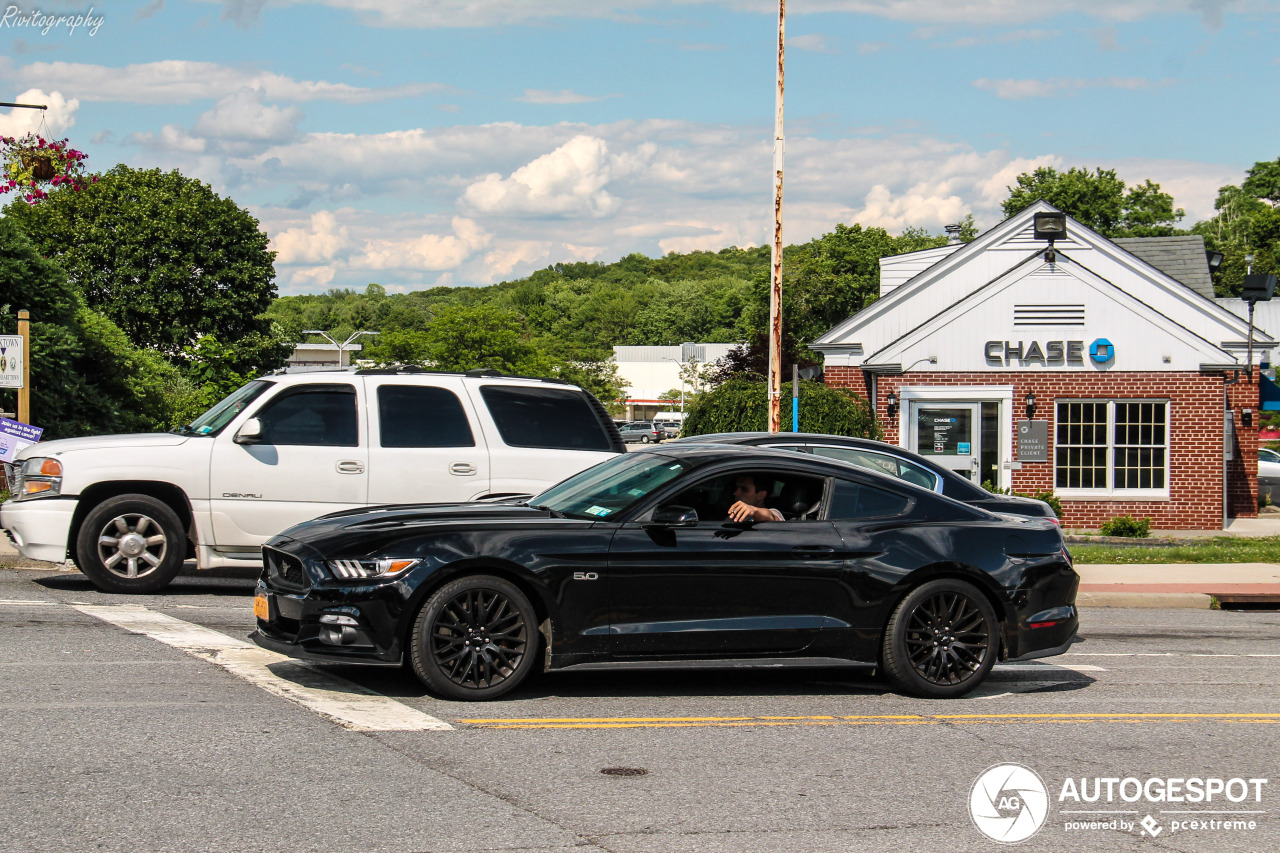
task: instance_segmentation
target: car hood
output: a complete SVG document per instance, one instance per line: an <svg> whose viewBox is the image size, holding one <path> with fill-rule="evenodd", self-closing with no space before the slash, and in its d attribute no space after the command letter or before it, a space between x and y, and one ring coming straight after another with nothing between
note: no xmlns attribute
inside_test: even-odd
<svg viewBox="0 0 1280 853"><path fill-rule="evenodd" d="M17 455L18 459L59 455L64 453L85 450L120 449L158 447L179 445L188 441L191 437L168 433L148 433L142 434L107 435L46 441L31 445L25 448Z"/></svg>
<svg viewBox="0 0 1280 853"><path fill-rule="evenodd" d="M458 504L427 504L395 505L348 510L330 514L289 528L267 542L271 547L288 541L304 543L323 552L329 543L346 542L363 536L371 539L462 527L471 528L477 523L504 522L516 523L557 518L551 511L516 503L471 502ZM590 521L575 521L581 525L590 525Z"/></svg>

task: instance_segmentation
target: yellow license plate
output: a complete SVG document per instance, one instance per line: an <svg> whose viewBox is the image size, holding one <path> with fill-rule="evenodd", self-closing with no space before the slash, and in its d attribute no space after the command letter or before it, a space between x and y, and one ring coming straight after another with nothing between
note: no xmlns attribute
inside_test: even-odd
<svg viewBox="0 0 1280 853"><path fill-rule="evenodd" d="M268 599L265 593L260 592L255 595L254 604L254 612L256 617L263 621L269 621L270 617L270 609Z"/></svg>

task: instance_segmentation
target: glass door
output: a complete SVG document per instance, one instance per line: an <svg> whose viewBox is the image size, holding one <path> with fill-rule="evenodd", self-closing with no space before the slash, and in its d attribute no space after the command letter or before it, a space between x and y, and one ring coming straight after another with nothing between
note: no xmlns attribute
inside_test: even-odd
<svg viewBox="0 0 1280 853"><path fill-rule="evenodd" d="M981 403L921 403L912 402L910 449L938 464L950 469L971 480L978 480L981 454Z"/></svg>

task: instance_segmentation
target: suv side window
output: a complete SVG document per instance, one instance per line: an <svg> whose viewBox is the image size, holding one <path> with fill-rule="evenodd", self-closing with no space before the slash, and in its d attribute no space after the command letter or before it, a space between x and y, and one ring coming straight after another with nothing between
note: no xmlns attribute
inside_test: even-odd
<svg viewBox="0 0 1280 853"><path fill-rule="evenodd" d="M554 449L608 451L615 449L584 392L563 389L493 385L483 385L480 392L504 442L507 446Z"/></svg>
<svg viewBox="0 0 1280 853"><path fill-rule="evenodd" d="M889 454L856 448L821 446L814 445L812 449L814 454L854 464L877 473L886 474L927 489L936 490L938 485L938 477L928 469L911 462Z"/></svg>
<svg viewBox="0 0 1280 853"><path fill-rule="evenodd" d="M828 517L833 520L857 520L897 516L906 512L913 502L909 497L872 486L836 478L834 487L831 506Z"/></svg>
<svg viewBox="0 0 1280 853"><path fill-rule="evenodd" d="M381 447L475 447L474 435L462 404L456 395L448 389L429 386L382 385L377 388L380 441Z"/></svg>
<svg viewBox="0 0 1280 853"><path fill-rule="evenodd" d="M262 423L262 443L270 445L341 446L358 447L358 424L357 399L354 387L349 385L300 386L297 390L286 391L268 403L256 416Z"/></svg>

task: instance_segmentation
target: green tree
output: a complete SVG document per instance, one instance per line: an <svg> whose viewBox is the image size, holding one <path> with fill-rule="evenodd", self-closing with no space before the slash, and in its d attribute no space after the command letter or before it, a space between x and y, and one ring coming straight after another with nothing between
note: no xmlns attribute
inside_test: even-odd
<svg viewBox="0 0 1280 853"><path fill-rule="evenodd" d="M1203 236L1207 248L1223 253L1223 260L1213 276L1217 296L1239 296L1249 265L1248 256L1253 255L1252 270L1257 273L1276 273L1280 267L1280 207L1272 197L1277 191L1274 181L1280 180L1280 162L1260 161L1249 169L1241 186L1228 185L1220 188L1215 204L1216 216L1193 226L1192 232Z"/></svg>
<svg viewBox="0 0 1280 853"><path fill-rule="evenodd" d="M450 308L441 310L426 332L426 355L430 363L443 370L464 372L473 369L493 369L505 374L545 375L550 367L548 360L530 341L521 318L513 312L487 306Z"/></svg>
<svg viewBox="0 0 1280 853"><path fill-rule="evenodd" d="M1177 224L1186 214L1180 207L1175 209L1173 197L1149 180L1130 189L1112 170L1099 168L1094 171L1073 167L1064 172L1048 167L1039 167L1034 172L1020 174L1002 206L1005 217L1011 217L1041 198L1087 226L1108 237L1168 236L1177 233Z"/></svg>
<svg viewBox="0 0 1280 853"><path fill-rule="evenodd" d="M41 254L59 264L90 307L112 319L137 346L154 349L174 359L202 335L214 334L230 342L255 334L271 338L270 320L259 316L269 308L275 295L273 253L256 219L229 199L219 197L205 184L174 171L136 170L120 164L78 192L67 186L55 190L37 206L14 201L4 211L32 240ZM274 368L285 363L276 346L259 349L259 368Z"/></svg>
<svg viewBox="0 0 1280 853"><path fill-rule="evenodd" d="M80 294L70 286L58 265L41 257L31 242L9 217L0 218L0 303L8 306L0 320L4 334L16 333L16 310L25 308L31 312L31 339L27 357L31 372L31 423L45 428L44 438L49 439L113 432L132 432L167 428L171 424L174 398L182 383L179 371L157 354L134 346L119 327L102 315L86 307ZM10 407L14 407L16 392L7 392Z"/></svg>
<svg viewBox="0 0 1280 853"><path fill-rule="evenodd" d="M767 427L767 388L765 382L743 378L735 378L700 396L691 407L687 405L681 436L743 431L764 431ZM808 432L876 438L881 437L881 430L866 399L846 389L830 387L821 383L801 381L799 404L801 430ZM782 408L782 430L789 431L792 426L790 401L784 401Z"/></svg>

